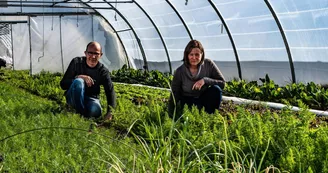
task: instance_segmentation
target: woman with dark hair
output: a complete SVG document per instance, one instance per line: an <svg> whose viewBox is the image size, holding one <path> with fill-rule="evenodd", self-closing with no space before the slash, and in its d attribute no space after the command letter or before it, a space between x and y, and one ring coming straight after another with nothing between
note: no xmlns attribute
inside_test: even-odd
<svg viewBox="0 0 328 173"><path fill-rule="evenodd" d="M173 95L171 95L170 99L169 110L172 114L174 107L174 99L176 104L180 104L182 106L186 104L190 107L190 106L195 105L200 109L204 106L206 113L214 113L216 109L219 109L222 98L222 90L225 85L225 80L222 74L219 69L211 59L205 59L205 54L204 49L202 45L199 41L195 40L191 40L187 45L184 51L183 64L176 69L171 86L172 91Z"/></svg>

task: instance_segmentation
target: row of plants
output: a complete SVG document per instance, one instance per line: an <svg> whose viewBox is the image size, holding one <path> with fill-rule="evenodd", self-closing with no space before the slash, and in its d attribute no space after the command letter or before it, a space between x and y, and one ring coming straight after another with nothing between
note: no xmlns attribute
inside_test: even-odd
<svg viewBox="0 0 328 173"><path fill-rule="evenodd" d="M231 105L231 109L226 109L225 104L221 105L225 111L208 114L195 108L189 109L185 107L180 117L170 118L166 110L166 103L159 99L169 96L156 94L144 97L145 103L136 104L130 97L145 90L149 93L170 93L166 91L143 87L121 85L115 88L120 95L117 106L114 112L114 120L104 128L94 128L92 132L116 133L118 140L126 140L133 143L124 143L137 149L133 151L127 150L121 145L112 145L105 136L105 142L98 145L107 155L85 155L79 156L75 153L82 152L76 149L73 150L69 147L85 145L85 140L68 141L64 143L70 143L74 146L61 147L65 149L55 156L59 159L64 158L71 154L72 159L79 157L78 162L70 167L57 164L58 160L46 162L50 164L42 164L42 159L37 160L39 164L31 165L36 159L40 150L44 152L44 159L52 158L45 143L39 144L24 137L20 144L21 148L17 147L17 152L27 156L16 155L8 162L0 163L0 169L7 170L21 170L15 172L36 172L40 170L46 170L51 163L51 168L60 172L71 172L75 170L79 172L93 172L97 171L120 172L260 172L264 171L269 172L277 171L302 172L328 172L328 163L325 158L328 145L328 128L324 122L315 126L311 125L316 121L315 116L305 109L299 112L292 112L287 108L278 112L274 112L268 109L260 109L255 106L253 110ZM19 110L9 110L0 114L9 115L3 124L13 123L9 128L20 127L22 123L30 128L42 127L42 122L57 117L61 120L68 117L67 123L78 122L74 125L57 122L49 123L78 127L81 122L82 129L89 130L88 124L82 121L68 118L77 116L73 114L66 114L65 109L47 112L41 115L37 113L43 106L37 107L39 103L23 102L19 98L25 98L18 95L10 96L11 92L16 94L20 93L7 88L1 88L2 92L0 106L5 107L7 102L12 102L9 107L16 105L33 107L37 116L45 116L34 121L29 120L19 121L21 114L22 118L25 113L16 114ZM4 82L0 82L0 85L9 82L19 87L29 86L23 82L37 81L35 76L27 76L23 81L17 78L3 77ZM51 131L48 135L43 135L43 139L50 140L54 147L61 138L67 138L67 134L59 134L55 131ZM45 88L31 88L26 91L33 93L45 93L53 87L59 88L59 84L47 87L45 82ZM3 148L3 141L0 141L0 150L5 156L5 161L13 155L9 147ZM94 170L79 161L86 159L94 164ZM13 160L22 156L22 162L10 168ZM2 133L1 139L24 128L11 131ZM18 103L4 99L6 94L17 100ZM98 144L100 139L89 139L92 144ZM50 75L44 81L53 81L56 77ZM23 164L24 159L31 159L27 164ZM15 145L16 140L12 137L13 143L10 145ZM31 98L27 100L37 100L37 98ZM67 165L70 161L66 161L63 165ZM63 99L64 95L57 95ZM299 106L306 108L305 104ZM105 98L102 91L101 97ZM36 118L33 115L28 118ZM129 151L127 154L121 151ZM54 135L58 139L53 139ZM96 160L101 162L91 162Z"/></svg>
<svg viewBox="0 0 328 173"><path fill-rule="evenodd" d="M224 90L224 95L229 96L239 97L249 99L265 101L276 102L297 106L300 101L308 105L310 108L322 110L328 110L328 90L321 85L311 82L306 84L302 83L291 83L284 86L279 86L272 81L267 74L264 78L260 78L259 81L234 80L228 81ZM127 68L128 67L124 66L120 69L112 72L113 80L118 82L133 83L138 83L153 86L157 86L165 88L169 88L169 84L172 82L173 76L169 74L164 74L158 71L153 71L149 72Z"/></svg>
<svg viewBox="0 0 328 173"><path fill-rule="evenodd" d="M127 65L123 65L121 69L111 71L111 76L112 80L116 82L120 82L132 84L140 84L152 86L165 88L169 88L170 82L172 81L173 77L170 73L163 73L157 70L145 71L140 69L136 69L128 68L128 66Z"/></svg>
<svg viewBox="0 0 328 173"><path fill-rule="evenodd" d="M306 84L302 83L292 83L285 86L279 86L272 81L267 74L263 80L261 77L260 82L255 81L249 82L242 80L234 80L227 82L224 94L228 96L233 96L250 99L257 100L265 101L276 102L297 106L301 101L313 109L326 110L328 109L328 90L324 87L318 84L311 82Z"/></svg>
<svg viewBox="0 0 328 173"><path fill-rule="evenodd" d="M296 106L301 102L306 103L311 109L328 110L328 89L318 84L311 82L306 84L300 83L294 83L283 86L278 85L266 75L265 78L254 81L248 82L244 80L232 80L227 82L224 91L224 95L262 101L276 102ZM165 88L169 88L169 84L172 80L172 76L156 71L147 72L140 70L131 69L124 66L122 68L111 73L112 80L116 82L134 83ZM51 86L56 86L60 81L62 77L62 74L58 73L53 74L48 72L42 72L39 74L33 75L33 79L18 85L26 84L28 86L21 86L26 89L33 88L38 88L31 91L39 92L35 94L46 96L58 101L62 101L61 98L62 90L56 87L52 88ZM27 71L23 71L11 74L11 71L6 71L6 78L12 78L26 80L29 76ZM147 92L143 92L141 93L135 93L136 97L130 98L136 102L144 102L147 97L152 97L152 95ZM50 92L40 93L47 83L51 83ZM46 76L55 76L54 80L50 81L47 81L48 77ZM167 93L163 95L167 97L161 100L168 101L168 94ZM0 79L5 78L0 76ZM119 95L122 92L118 91ZM19 83L23 82L17 81ZM155 94L161 93L159 92Z"/></svg>

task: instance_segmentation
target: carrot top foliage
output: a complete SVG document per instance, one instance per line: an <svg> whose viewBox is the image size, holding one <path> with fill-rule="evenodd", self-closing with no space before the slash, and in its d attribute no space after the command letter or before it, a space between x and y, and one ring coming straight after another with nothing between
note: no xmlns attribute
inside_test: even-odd
<svg viewBox="0 0 328 173"><path fill-rule="evenodd" d="M307 106L301 103L302 111L294 112L287 108L280 110L271 110L261 106L254 106L246 105L236 106L230 102L223 102L220 111L213 114L208 114L202 110L185 108L174 120L167 115L167 100L170 91L152 88L114 83L118 99L117 106L113 113L114 120L97 127L96 120L85 119L66 109L63 91L59 88L60 74L53 74L45 72L34 76L29 76L27 72L15 71L4 71L0 79L0 117L0 154L2 159L0 163L0 171L19 172L172 172L261 172L265 171L272 172L277 170L291 172L328 172L327 150L328 144L328 129L325 122L306 110ZM105 97L103 91L100 97Z"/></svg>

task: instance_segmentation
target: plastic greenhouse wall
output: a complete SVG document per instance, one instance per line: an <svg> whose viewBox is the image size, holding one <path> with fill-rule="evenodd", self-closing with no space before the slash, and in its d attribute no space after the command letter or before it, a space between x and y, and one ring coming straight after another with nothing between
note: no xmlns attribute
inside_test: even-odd
<svg viewBox="0 0 328 173"><path fill-rule="evenodd" d="M36 73L44 68L48 70L62 72L72 57L82 55L86 44L93 39L104 45L105 55L102 60L112 71L127 63L134 68L140 69L159 70L165 72L172 72L182 63L183 51L190 38L199 40L204 44L206 57L214 60L227 79L240 78L248 80L258 80L267 74L277 83L282 85L292 82L312 82L326 84L328 81L325 77L328 71L327 65L328 45L327 39L328 33L328 22L326 18L328 13L327 2L323 0L194 0L137 0L133 1L123 0L62 1L56 0L52 8L45 8L45 3L31 3L40 7L28 7L27 3L21 7L10 6L13 2L0 6L1 19L6 14L19 12L23 14L38 13L37 17L30 17L31 27L26 24L13 24L13 55L17 61L13 61L15 67L30 68L29 63L29 39L32 50L32 72ZM60 17L60 13L85 13L86 15L73 15ZM55 13L59 14L55 16L43 16L42 13ZM31 35L25 33L31 28ZM71 7L73 8L59 8L60 6ZM51 0L42 0L51 4Z"/></svg>

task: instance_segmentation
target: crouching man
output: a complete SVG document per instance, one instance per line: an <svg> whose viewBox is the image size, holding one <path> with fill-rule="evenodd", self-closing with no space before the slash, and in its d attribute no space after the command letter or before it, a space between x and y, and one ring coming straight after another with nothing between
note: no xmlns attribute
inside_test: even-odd
<svg viewBox="0 0 328 173"><path fill-rule="evenodd" d="M103 55L101 45L97 42L90 42L87 46L85 52L85 56L72 59L60 83L61 88L65 90L65 93L67 104L75 109L79 113L85 117L90 118L90 117L99 118L102 114L102 112L99 98L100 92L100 86L101 84L104 88L107 99L107 112L104 116L105 120L111 120L112 118L111 108L114 108L116 104L116 98L115 94L114 87L109 74L109 70L99 61L102 55Z"/></svg>

